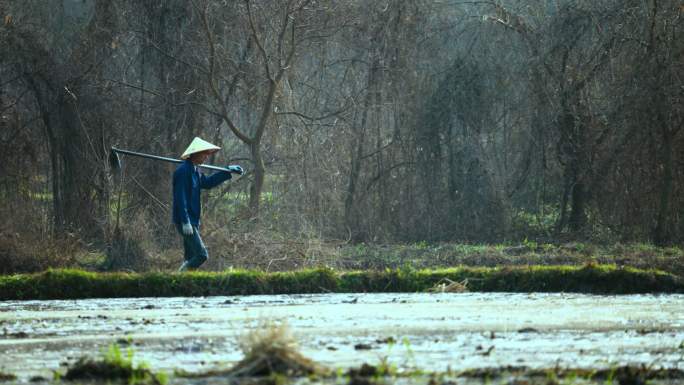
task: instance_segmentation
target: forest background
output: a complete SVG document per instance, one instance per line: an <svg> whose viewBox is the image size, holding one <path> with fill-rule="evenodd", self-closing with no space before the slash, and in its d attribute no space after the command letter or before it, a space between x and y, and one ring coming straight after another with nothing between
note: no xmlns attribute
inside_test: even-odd
<svg viewBox="0 0 684 385"><path fill-rule="evenodd" d="M0 272L32 271L64 266L135 270L175 268L181 260L180 241L170 221L171 175L175 165L124 156L122 170L115 172L108 161L111 146L177 158L196 135L224 148L209 160L216 165L241 164L248 172L204 196L203 233L210 250L208 268L249 267L280 269L334 264L364 255L409 257L425 249L440 259L460 246L494 244L480 253L504 251L513 256L519 243L532 252L562 244L578 252L587 245L652 244L669 247L681 256L684 239L684 6L677 0L504 0L496 1L418 0L235 0L0 0Z"/></svg>

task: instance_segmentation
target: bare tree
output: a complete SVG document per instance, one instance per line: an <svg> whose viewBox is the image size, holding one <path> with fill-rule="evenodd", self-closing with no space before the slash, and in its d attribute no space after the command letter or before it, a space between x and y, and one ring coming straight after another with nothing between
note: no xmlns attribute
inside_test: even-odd
<svg viewBox="0 0 684 385"><path fill-rule="evenodd" d="M30 13L16 13L17 18L4 24L3 58L15 58L23 68L18 72L23 79L22 83L32 95L44 125L50 158L54 225L57 232L78 231L91 236L102 236L103 229L94 216L89 214L100 212L102 202L107 200L104 174L101 168L104 150L98 145L100 139L85 123L84 111L97 109L99 105L87 85L92 78L96 78L102 69L102 64L110 55L110 45L116 22L116 17L110 2L101 1L94 4L90 21L75 37L77 44L73 47L64 47L57 44L51 45L51 40L47 38L49 31L38 28L30 19ZM41 4L32 4L35 9L45 6ZM23 10L32 9L30 4Z"/></svg>
<svg viewBox="0 0 684 385"><path fill-rule="evenodd" d="M220 117L233 134L248 147L253 165L249 205L253 216L257 216L266 173L262 144L264 136L273 123L272 120L285 73L292 70L299 48L316 37L326 19L321 17L331 5L326 2L313 2L309 0L270 1L254 2L246 0L230 9L228 13L217 10L221 5L209 1L194 5L201 18L207 46L207 79L210 96L212 112ZM260 90L246 90L258 99L254 105L257 109L254 123L247 127L240 127L229 110L229 99L237 80ZM237 44L244 50L244 55L254 61L249 67L249 79L238 73L240 69L222 48L222 44L236 44L236 35L242 38ZM227 31L229 27L232 33L232 43L221 39L215 31L220 30ZM222 17L236 18L240 22L235 24ZM234 77L232 81L226 81L230 76Z"/></svg>

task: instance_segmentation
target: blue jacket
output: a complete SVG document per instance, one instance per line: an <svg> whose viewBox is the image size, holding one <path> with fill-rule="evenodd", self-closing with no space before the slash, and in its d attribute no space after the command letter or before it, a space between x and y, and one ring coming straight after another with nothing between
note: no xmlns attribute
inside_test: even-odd
<svg viewBox="0 0 684 385"><path fill-rule="evenodd" d="M201 207L200 198L200 189L209 189L214 187L231 178L231 173L227 172L218 172L208 177L199 172L190 160L185 160L176 170L173 175L173 206L172 219L175 224L182 224L190 222L194 226L199 226L200 222Z"/></svg>

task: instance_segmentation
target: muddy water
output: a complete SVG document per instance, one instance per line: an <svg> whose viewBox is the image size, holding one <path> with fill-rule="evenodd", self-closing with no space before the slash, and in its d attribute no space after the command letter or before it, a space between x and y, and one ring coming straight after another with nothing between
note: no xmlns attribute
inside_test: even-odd
<svg viewBox="0 0 684 385"><path fill-rule="evenodd" d="M303 353L319 362L334 367L347 367L386 360L402 369L419 368L434 371L506 366L594 368L605 368L613 365L642 364L684 369L684 295L597 296L568 294L474 294L345 294L191 298L153 298L57 301L0 302L0 371L14 373L24 380L37 375L48 377L79 357L98 355L111 344L133 347L136 360L147 362L154 370L171 372L178 368L193 372L228 366L241 358L239 347L240 336L259 325L265 319L286 320L299 341Z"/></svg>

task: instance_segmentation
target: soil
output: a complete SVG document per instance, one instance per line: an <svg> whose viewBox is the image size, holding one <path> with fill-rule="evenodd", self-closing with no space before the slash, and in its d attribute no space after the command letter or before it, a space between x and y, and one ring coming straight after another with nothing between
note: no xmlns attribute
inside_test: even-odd
<svg viewBox="0 0 684 385"><path fill-rule="evenodd" d="M0 302L0 371L16 375L22 382L34 377L49 378L80 358L100 356L112 343L134 350L134 362L146 362L153 371L172 373L177 370L198 373L229 368L244 358L239 347L240 338L263 323L265 319L287 321L299 344L299 351L319 364L344 371L366 363L396 367L397 373L423 371L458 374L465 371L494 370L509 367L533 369L574 368L604 370L619 366L649 367L684 370L684 295L642 295L608 296L571 294L449 293L390 294L342 294L183 298L151 298Z"/></svg>

